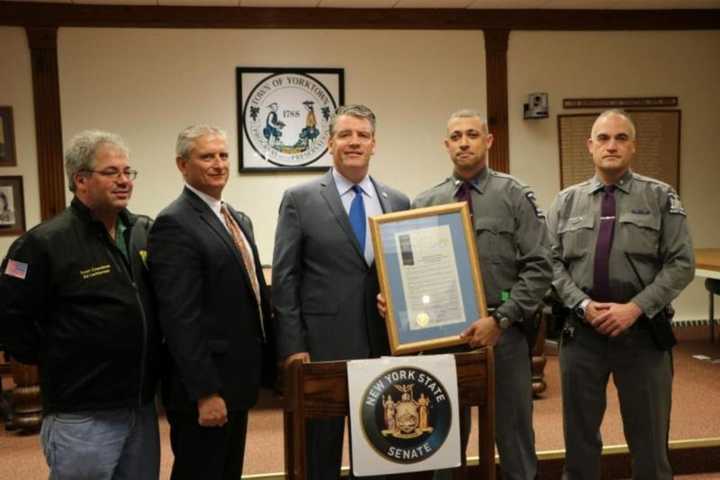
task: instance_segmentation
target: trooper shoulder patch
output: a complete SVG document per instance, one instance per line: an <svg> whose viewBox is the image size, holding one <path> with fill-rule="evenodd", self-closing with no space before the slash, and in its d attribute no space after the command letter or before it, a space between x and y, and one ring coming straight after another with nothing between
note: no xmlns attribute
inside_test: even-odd
<svg viewBox="0 0 720 480"><path fill-rule="evenodd" d="M541 219L545 219L545 214L543 210L538 207L537 202L535 195L532 191L526 191L525 196L533 208L536 216Z"/></svg>
<svg viewBox="0 0 720 480"><path fill-rule="evenodd" d="M669 213L673 214L677 214L687 216L687 214L682 205L679 197L677 193L672 190L669 194L669 201L670 205L669 209Z"/></svg>

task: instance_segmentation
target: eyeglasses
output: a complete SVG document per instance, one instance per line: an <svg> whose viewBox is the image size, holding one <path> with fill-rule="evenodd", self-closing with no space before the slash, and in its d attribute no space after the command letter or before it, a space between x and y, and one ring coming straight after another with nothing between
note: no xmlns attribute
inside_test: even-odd
<svg viewBox="0 0 720 480"><path fill-rule="evenodd" d="M85 172L98 174L104 177L111 178L118 180L125 176L128 180L132 181L136 179L138 174L138 170L126 170L108 169L100 171L93 170L87 169L89 170L82 170Z"/></svg>

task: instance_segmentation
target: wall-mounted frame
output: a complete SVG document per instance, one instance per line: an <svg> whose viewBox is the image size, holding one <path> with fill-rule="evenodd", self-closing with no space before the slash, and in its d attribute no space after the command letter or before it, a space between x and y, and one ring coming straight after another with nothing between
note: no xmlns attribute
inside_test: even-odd
<svg viewBox="0 0 720 480"><path fill-rule="evenodd" d="M23 186L23 181L21 176L0 176L0 236L13 236L23 234L26 230Z"/></svg>
<svg viewBox="0 0 720 480"><path fill-rule="evenodd" d="M8 106L0 106L0 167L8 167L17 165L14 130L13 115L12 107Z"/></svg>
<svg viewBox="0 0 720 480"><path fill-rule="evenodd" d="M635 123L637 131L637 151L632 161L631 167L634 172L660 180L670 185L679 193L680 165L681 111L677 109L655 109L651 110L626 110ZM562 189L586 180L594 175L594 166L586 143L590 135L592 126L599 113L589 113L558 115L558 135L560 159L560 183Z"/></svg>
<svg viewBox="0 0 720 480"><path fill-rule="evenodd" d="M475 240L467 203L462 202L392 213L369 218L381 291L387 303L386 321L391 352L395 355L440 348L467 343L458 335L481 316L487 316L487 308Z"/></svg>
<svg viewBox="0 0 720 480"><path fill-rule="evenodd" d="M239 152L239 172L298 171L321 171L331 167L332 160L327 148L329 123L337 107L344 104L344 69L314 68L236 67Z"/></svg>

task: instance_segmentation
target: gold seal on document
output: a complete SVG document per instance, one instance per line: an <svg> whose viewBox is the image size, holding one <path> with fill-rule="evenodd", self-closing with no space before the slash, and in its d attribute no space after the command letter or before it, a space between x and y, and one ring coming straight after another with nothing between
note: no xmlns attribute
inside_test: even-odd
<svg viewBox="0 0 720 480"><path fill-rule="evenodd" d="M423 313L419 313L416 317L416 321L417 323L420 327L425 327L429 324L430 318L428 314L424 312L421 312Z"/></svg>

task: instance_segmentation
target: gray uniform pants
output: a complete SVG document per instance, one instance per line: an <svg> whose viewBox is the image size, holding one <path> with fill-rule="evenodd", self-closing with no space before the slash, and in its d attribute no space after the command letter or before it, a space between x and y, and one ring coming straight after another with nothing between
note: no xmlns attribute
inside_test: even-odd
<svg viewBox="0 0 720 480"><path fill-rule="evenodd" d="M637 325L615 339L597 333L589 325L577 325L574 338L563 340L560 352L564 435L566 454L564 478L568 480L599 480L601 473L600 462L602 441L599 429L606 409L606 388L611 373L618 392L624 432L632 457L633 480L663 480L673 478L668 456L668 441L672 378L672 360L670 352L659 350L654 344L648 331L642 329Z"/></svg>
<svg viewBox="0 0 720 480"><path fill-rule="evenodd" d="M512 327L503 332L494 349L496 382L495 386L496 418L496 443L499 454L503 480L534 480L537 470L537 461L534 442L534 432L532 422L532 391L531 364L528 343L522 330L516 327ZM461 421L462 448L466 449L468 442L471 418L469 409L465 409ZM433 480L445 480L451 478L451 470L437 471Z"/></svg>

